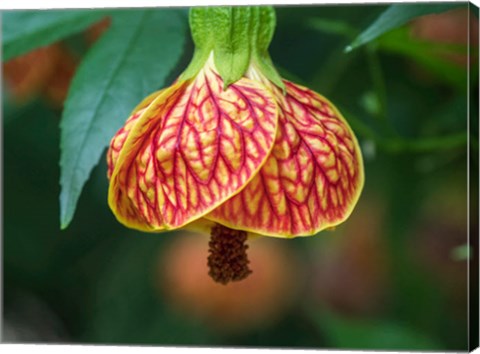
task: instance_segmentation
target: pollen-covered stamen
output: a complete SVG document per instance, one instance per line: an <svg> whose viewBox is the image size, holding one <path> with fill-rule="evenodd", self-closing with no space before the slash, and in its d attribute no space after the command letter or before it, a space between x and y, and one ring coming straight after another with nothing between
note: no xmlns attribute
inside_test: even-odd
<svg viewBox="0 0 480 354"><path fill-rule="evenodd" d="M211 239L209 243L209 252L210 254L208 258L209 274L215 282L226 284L232 281L238 281L246 278L252 272L248 267L249 261L247 255L248 244L246 246L247 234L245 231L230 229L217 223L211 230Z"/></svg>

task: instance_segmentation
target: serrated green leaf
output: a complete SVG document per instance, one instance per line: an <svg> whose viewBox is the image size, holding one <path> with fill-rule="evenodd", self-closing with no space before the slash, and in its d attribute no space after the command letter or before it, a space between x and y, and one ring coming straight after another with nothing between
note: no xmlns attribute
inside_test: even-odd
<svg viewBox="0 0 480 354"><path fill-rule="evenodd" d="M120 11L114 16L111 28L93 47L80 66L70 88L61 123L61 157L60 164L61 170L60 219L62 228L67 227L73 216L80 193L93 168L97 164L102 153L112 137L125 121L133 108L148 94L164 85L165 79L177 63L182 53L185 37L186 21L179 16L177 10L162 9L156 10L142 10Z"/></svg>
<svg viewBox="0 0 480 354"><path fill-rule="evenodd" d="M93 10L36 10L32 11L11 11L2 13L2 23L3 62L39 47L45 46L82 30L97 21L107 13L105 11Z"/></svg>
<svg viewBox="0 0 480 354"><path fill-rule="evenodd" d="M398 28L414 18L434 13L439 13L456 8L461 6L465 6L466 3L436 3L430 4L428 3L420 4L396 4L392 5L385 11L365 30L345 49L348 52L375 39L381 35L393 29Z"/></svg>

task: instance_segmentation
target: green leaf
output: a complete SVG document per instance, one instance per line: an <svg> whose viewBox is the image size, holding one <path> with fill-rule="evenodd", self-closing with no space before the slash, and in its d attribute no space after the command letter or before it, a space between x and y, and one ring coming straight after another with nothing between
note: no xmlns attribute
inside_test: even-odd
<svg viewBox="0 0 480 354"><path fill-rule="evenodd" d="M120 11L113 17L112 27L95 45L87 55L79 68L70 88L61 123L61 157L60 164L61 170L60 219L62 228L67 227L73 216L80 193L93 168L98 162L103 150L128 117L131 111L145 96L163 85L167 76L174 68L182 53L185 37L186 22L181 19L177 10L157 9L142 10Z"/></svg>
<svg viewBox="0 0 480 354"><path fill-rule="evenodd" d="M398 28L414 18L434 13L439 13L462 6L465 6L465 3L441 3L433 4L426 3L422 4L396 4L392 5L385 11L344 50L348 52L373 40L383 34L393 29Z"/></svg>
<svg viewBox="0 0 480 354"><path fill-rule="evenodd" d="M55 10L57 11L45 10L43 11L38 10L34 11L18 11L4 12L2 17L3 23L2 31L3 55L3 60L6 61L36 48L44 46L52 43L70 35L78 32L97 21L105 15L105 11L79 10Z"/></svg>

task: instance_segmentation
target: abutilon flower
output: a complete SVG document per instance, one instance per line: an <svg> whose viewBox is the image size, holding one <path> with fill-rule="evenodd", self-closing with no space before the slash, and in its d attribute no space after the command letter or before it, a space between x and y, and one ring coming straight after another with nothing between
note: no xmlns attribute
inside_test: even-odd
<svg viewBox="0 0 480 354"><path fill-rule="evenodd" d="M272 7L193 8L190 14L190 24L196 48L191 64L172 86L154 93L146 98L135 108L125 124L112 139L108 153L109 204L117 219L126 226L143 231L158 232L182 228L210 230L212 235L209 260L210 274L216 281L224 283L245 278L249 273L245 241L248 235L260 235L289 238L314 234L343 222L353 210L363 186L363 162L356 138L345 120L331 102L309 89L280 78L272 64L267 49L273 35L275 16Z"/></svg>

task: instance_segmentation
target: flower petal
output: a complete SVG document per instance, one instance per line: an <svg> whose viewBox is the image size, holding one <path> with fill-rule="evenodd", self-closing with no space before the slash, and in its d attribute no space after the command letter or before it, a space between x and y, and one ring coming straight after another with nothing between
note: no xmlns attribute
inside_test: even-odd
<svg viewBox="0 0 480 354"><path fill-rule="evenodd" d="M153 93L146 97L140 104L135 107L130 116L127 120L124 126L120 128L112 139L110 143L109 149L107 153L107 166L108 164L107 177L110 179L117 161L118 156L123 147L126 140L135 123L148 106L153 102L153 100L159 96L163 90L161 90Z"/></svg>
<svg viewBox="0 0 480 354"><path fill-rule="evenodd" d="M356 138L345 120L333 105L322 96L304 87L285 81L287 93L284 97L277 89L276 96L280 108L278 128L275 144L271 154L257 176L238 194L220 206L205 217L229 227L266 235L288 237L314 234L323 229L334 226L344 221L350 214L359 197L364 181L362 157Z"/></svg>
<svg viewBox="0 0 480 354"><path fill-rule="evenodd" d="M177 228L199 218L238 192L254 177L265 161L273 146L278 117L278 109L273 97L262 85L251 80L243 78L224 91L222 79L213 71L205 68L191 84L179 82L156 98L138 118L118 157L117 165L112 173L109 195L109 203L120 222L128 226L147 231L156 231Z"/></svg>

